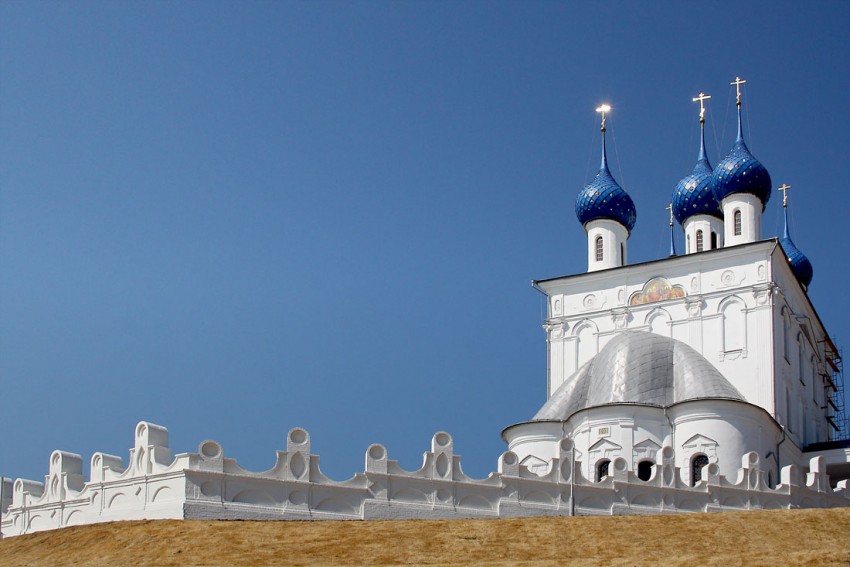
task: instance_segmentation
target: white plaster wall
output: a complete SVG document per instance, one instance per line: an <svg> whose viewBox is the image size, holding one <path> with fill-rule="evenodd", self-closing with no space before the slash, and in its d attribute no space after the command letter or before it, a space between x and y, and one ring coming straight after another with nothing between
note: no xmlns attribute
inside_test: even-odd
<svg viewBox="0 0 850 567"><path fill-rule="evenodd" d="M683 480L690 483L690 463L694 455L702 453L708 455L710 463L717 463L719 474L733 479L739 468L742 455L754 451L763 458L769 453L776 450L776 445L781 439L781 431L767 413L757 408L736 402L723 400L701 400L677 404L668 409L675 428L676 465L684 471ZM778 478L774 471L774 480Z"/></svg>
<svg viewBox="0 0 850 567"><path fill-rule="evenodd" d="M785 391L789 391L796 418L788 434L794 444L828 440L832 430L826 420L824 389L831 369L825 364L823 339L827 336L806 294L794 277L776 241L764 242L626 267L617 270L574 276L542 282L537 285L549 296L549 317L546 324L549 359L548 391L550 396L562 383L624 329L645 330L683 341L705 357L742 393L747 401L763 408L785 426L789 425L784 409ZM634 306L628 304L632 294L640 293L647 281L663 276L673 286L681 286L687 297ZM781 309L787 310L794 344L799 333L803 335L804 365L800 370L796 346L786 362L784 353ZM724 310L736 304L741 308L741 339L733 349L727 344L723 317L735 313ZM803 438L799 419L806 423L807 438ZM811 379L813 357L816 379Z"/></svg>
<svg viewBox="0 0 850 567"><path fill-rule="evenodd" d="M546 323L549 357L549 396L576 370L592 358L615 335L625 329L648 330L684 341L709 360L753 403L772 411L774 403L772 392L772 371L773 357L770 288L770 253L775 243L767 242L744 249L726 249L621 268L616 270L551 280L538 284L549 297L549 318ZM664 277L671 286L679 286L687 296L641 305L629 305L630 298L643 290L649 280ZM728 352L724 343L723 307L731 301L739 302L743 316L743 344Z"/></svg>

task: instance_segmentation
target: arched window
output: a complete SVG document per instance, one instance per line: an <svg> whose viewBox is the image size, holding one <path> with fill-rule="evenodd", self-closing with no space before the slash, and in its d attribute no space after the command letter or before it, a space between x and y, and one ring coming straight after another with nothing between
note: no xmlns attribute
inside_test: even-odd
<svg viewBox="0 0 850 567"><path fill-rule="evenodd" d="M639 479L643 481L647 481L650 479L652 472L654 463L649 460L643 460L638 463L638 467L637 474Z"/></svg>
<svg viewBox="0 0 850 567"><path fill-rule="evenodd" d="M740 209L736 209L733 214L734 232L734 236L740 236L742 233L742 214Z"/></svg>
<svg viewBox="0 0 850 567"><path fill-rule="evenodd" d="M698 455L694 456L691 462L691 483L693 487L701 480L703 476L702 472L704 467L709 463L708 457L702 453Z"/></svg>
<svg viewBox="0 0 850 567"><path fill-rule="evenodd" d="M745 342L745 320L743 310L743 306L739 300L734 299L725 303L721 309L723 317L723 337L724 351L730 352L743 350Z"/></svg>
<svg viewBox="0 0 850 567"><path fill-rule="evenodd" d="M603 239L601 236L597 236L595 243L595 253L596 261L603 261Z"/></svg>
<svg viewBox="0 0 850 567"><path fill-rule="evenodd" d="M597 464L596 477L597 482L601 481L608 476L608 473L610 462L611 461L606 459L601 461Z"/></svg>
<svg viewBox="0 0 850 567"><path fill-rule="evenodd" d="M625 252L624 245L622 242L620 245L620 266L625 265Z"/></svg>
<svg viewBox="0 0 850 567"><path fill-rule="evenodd" d="M703 234L702 230L697 230L696 235L696 251L699 252L703 251Z"/></svg>
<svg viewBox="0 0 850 567"><path fill-rule="evenodd" d="M717 233L713 231L711 232L710 249L713 249L711 250L717 249L718 245Z"/></svg>

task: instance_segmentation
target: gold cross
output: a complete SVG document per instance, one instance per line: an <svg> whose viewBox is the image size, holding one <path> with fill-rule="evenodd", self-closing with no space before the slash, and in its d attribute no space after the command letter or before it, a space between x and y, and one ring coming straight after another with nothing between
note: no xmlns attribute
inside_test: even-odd
<svg viewBox="0 0 850 567"><path fill-rule="evenodd" d="M705 110L704 101L710 99L711 97L710 95L706 95L701 91L698 96L692 99L694 103L695 102L699 101L700 105L700 123L704 123L704 116Z"/></svg>
<svg viewBox="0 0 850 567"><path fill-rule="evenodd" d="M673 218L674 220L673 211L673 204L671 203L664 209L669 211L669 226L673 228Z"/></svg>
<svg viewBox="0 0 850 567"><path fill-rule="evenodd" d="M601 131L604 132L606 131L605 125L606 119L606 113L611 111L611 107L607 104L603 104L599 106L596 110L596 112L601 113L602 118L601 121Z"/></svg>
<svg viewBox="0 0 850 567"><path fill-rule="evenodd" d="M783 184L782 186L778 188L778 190L783 192L783 208L787 208L787 191L792 187L786 184Z"/></svg>
<svg viewBox="0 0 850 567"><path fill-rule="evenodd" d="M739 77L736 77L736 80L729 85L736 85L736 92L737 96L736 101L737 106L740 106L741 102L741 90L740 86L747 82Z"/></svg>

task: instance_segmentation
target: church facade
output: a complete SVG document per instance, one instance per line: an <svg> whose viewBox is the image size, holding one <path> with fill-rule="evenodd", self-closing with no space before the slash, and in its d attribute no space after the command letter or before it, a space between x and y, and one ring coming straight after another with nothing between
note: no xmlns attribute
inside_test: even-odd
<svg viewBox="0 0 850 567"><path fill-rule="evenodd" d="M767 170L747 149L741 125L740 79L736 79L739 132L729 155L712 169L702 143L694 172L677 184L670 209L685 233L686 252L671 257L628 265L626 244L638 218L635 205L608 170L605 142L607 106L598 109L602 114L602 162L596 178L579 193L575 212L587 235L588 272L532 282L547 297L547 401L529 421L509 426L501 433L508 447L487 479L467 478L447 432L436 433L418 471L403 471L378 443L366 449L364 471L341 483L323 476L306 431L292 428L272 470L258 473L243 469L214 441L201 441L197 453L171 454L166 428L142 421L136 428L129 461L102 452L91 456L89 480L84 480L81 456L54 450L44 483L22 479L0 482L0 534L8 536L80 524L129 519L335 519L509 517L540 515L620 514L843 506L850 504L850 453L844 416L840 357L807 294L814 273L809 260L795 247L787 228L782 238L761 240L761 214L774 188ZM704 129L703 93L700 97L700 128Z"/></svg>

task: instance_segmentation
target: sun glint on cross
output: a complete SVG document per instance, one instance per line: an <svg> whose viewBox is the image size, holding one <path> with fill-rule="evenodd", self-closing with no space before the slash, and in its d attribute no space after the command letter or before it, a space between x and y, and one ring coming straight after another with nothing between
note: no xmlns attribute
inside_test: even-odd
<svg viewBox="0 0 850 567"><path fill-rule="evenodd" d="M712 97L704 93L700 92L698 96L692 99L694 103L695 102L699 101L700 105L700 123L704 123L704 119L705 109L704 101L709 99Z"/></svg>

